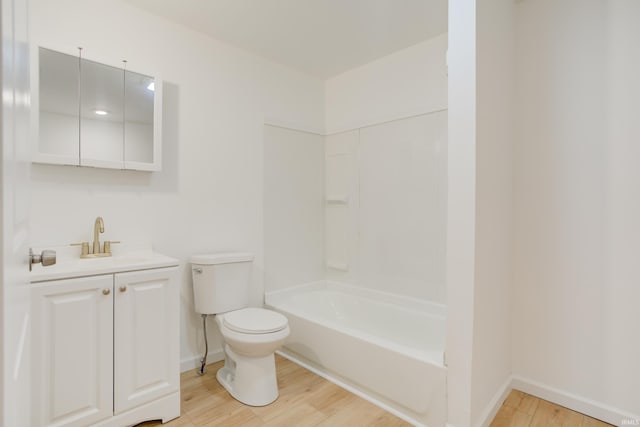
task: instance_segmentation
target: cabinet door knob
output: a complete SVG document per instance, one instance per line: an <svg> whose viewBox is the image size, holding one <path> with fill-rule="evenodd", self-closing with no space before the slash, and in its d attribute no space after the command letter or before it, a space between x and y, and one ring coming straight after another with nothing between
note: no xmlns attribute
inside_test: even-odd
<svg viewBox="0 0 640 427"><path fill-rule="evenodd" d="M103 289L103 292L102 290L103 295L109 295L110 293L110 289Z"/></svg>
<svg viewBox="0 0 640 427"><path fill-rule="evenodd" d="M120 292L125 292L127 289L127 287L125 286L120 286L119 288Z"/></svg>

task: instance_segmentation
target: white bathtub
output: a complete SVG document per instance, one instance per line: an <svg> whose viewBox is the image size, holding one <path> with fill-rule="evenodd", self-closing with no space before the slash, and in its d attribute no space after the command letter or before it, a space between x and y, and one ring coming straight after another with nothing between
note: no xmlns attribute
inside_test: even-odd
<svg viewBox="0 0 640 427"><path fill-rule="evenodd" d="M443 364L445 324L445 311L444 306L332 282L318 282L266 294L266 305L286 315L289 319L291 334L282 352L286 356L306 365L327 377L350 388L414 424L432 427L443 427L446 421L446 370Z"/></svg>

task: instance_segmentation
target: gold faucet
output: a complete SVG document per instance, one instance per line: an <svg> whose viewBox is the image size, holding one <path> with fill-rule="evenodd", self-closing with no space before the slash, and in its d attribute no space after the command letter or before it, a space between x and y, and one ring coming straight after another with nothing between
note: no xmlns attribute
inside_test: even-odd
<svg viewBox="0 0 640 427"><path fill-rule="evenodd" d="M112 256L111 249L111 244L120 243L119 241L105 241L101 250L101 245L99 239L99 233L104 233L104 222L102 217L97 217L94 224L94 238L92 252L89 251L89 242L72 243L71 246L81 246L81 258L87 258L108 257Z"/></svg>
<svg viewBox="0 0 640 427"><path fill-rule="evenodd" d="M94 226L94 233L93 250L93 254L97 254L102 253L100 246L99 237L99 233L104 233L104 223L103 218L99 216L99 217L96 218Z"/></svg>

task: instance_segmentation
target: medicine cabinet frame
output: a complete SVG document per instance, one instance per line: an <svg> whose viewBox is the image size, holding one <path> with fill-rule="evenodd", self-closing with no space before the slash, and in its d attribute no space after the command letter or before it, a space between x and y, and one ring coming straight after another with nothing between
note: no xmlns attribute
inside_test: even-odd
<svg viewBox="0 0 640 427"><path fill-rule="evenodd" d="M30 80L31 94L31 124L32 134L30 138L32 143L31 160L34 163L89 167L125 170L152 171L160 171L162 167L162 119L163 81L157 73L151 74L142 72L130 67L130 62L117 62L116 60L106 61L102 58L98 58L86 49L82 49L81 54L79 48L67 48L53 47L40 43L33 43L30 50L31 64ZM124 76L125 71L152 78L154 83L153 96L152 154L153 160L149 162L130 160L126 159L125 118L123 114L122 149L122 160L115 160L83 157L81 131L82 118L80 110L81 106L81 97L78 98L78 118L79 123L77 135L78 149L78 155L48 153L40 151L40 48L74 57L78 60L78 78L82 79L80 61L87 61L121 70ZM123 90L122 99L124 112L126 96L124 89L125 77L123 77ZM78 80L78 94L82 81Z"/></svg>

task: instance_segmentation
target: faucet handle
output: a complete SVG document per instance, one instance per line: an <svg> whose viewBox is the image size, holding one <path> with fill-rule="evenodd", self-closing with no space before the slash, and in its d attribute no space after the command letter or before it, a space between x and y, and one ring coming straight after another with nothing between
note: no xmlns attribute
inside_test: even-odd
<svg viewBox="0 0 640 427"><path fill-rule="evenodd" d="M71 243L70 246L81 246L81 256L86 255L89 253L89 243L87 242L81 242L79 243Z"/></svg>
<svg viewBox="0 0 640 427"><path fill-rule="evenodd" d="M122 243L119 241L104 241L104 247L103 252L106 253L110 253L111 251L111 247L110 249L111 244L115 244Z"/></svg>

